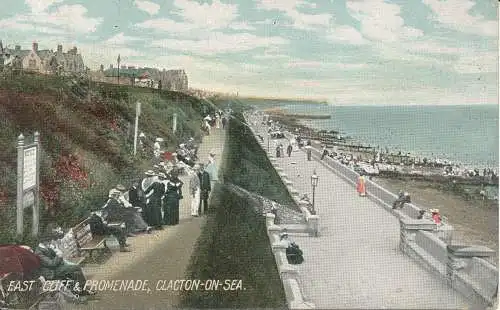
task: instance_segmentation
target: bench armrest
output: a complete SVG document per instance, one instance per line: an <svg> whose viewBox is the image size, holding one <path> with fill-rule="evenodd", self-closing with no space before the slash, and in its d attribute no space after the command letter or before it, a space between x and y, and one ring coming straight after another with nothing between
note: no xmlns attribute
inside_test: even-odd
<svg viewBox="0 0 500 310"><path fill-rule="evenodd" d="M124 222L111 222L106 224L108 225L106 226L121 228L121 227L126 225L125 224Z"/></svg>

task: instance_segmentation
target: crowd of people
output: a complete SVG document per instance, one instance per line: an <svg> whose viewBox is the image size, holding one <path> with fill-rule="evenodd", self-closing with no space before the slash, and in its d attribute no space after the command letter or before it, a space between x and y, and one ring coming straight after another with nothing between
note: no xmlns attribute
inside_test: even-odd
<svg viewBox="0 0 500 310"><path fill-rule="evenodd" d="M138 234L152 234L154 230L163 230L165 226L179 225L180 216L180 201L189 194L191 216L196 217L204 215L209 211L209 197L214 185L218 180L218 174L215 150L211 150L207 159L199 160L197 154L198 147L192 137L177 147L175 153L163 151L163 138L156 138L153 146L152 169L146 171L142 177L137 179L128 187L118 184L109 190L107 200L102 207L94 208L87 220L92 234L96 236L114 236L118 242L120 252L130 252L129 238L134 237ZM66 257L66 249L62 248L61 241L70 235L74 236L71 228L65 234L61 228L49 225L46 232L42 234L37 245L33 247L25 246L18 246L29 251L38 257L40 265L30 276L34 279L40 276L45 280L72 280L79 288L83 288L86 280L82 269L79 265L71 263ZM223 117L226 121L221 120L220 114L216 113L214 128L225 128L227 119ZM69 290L77 296L93 295L94 292L81 289L80 291ZM141 133L138 140L140 149L145 151L145 134ZM183 174L188 176L189 184L187 190L181 178ZM221 126L216 125L218 119Z"/></svg>

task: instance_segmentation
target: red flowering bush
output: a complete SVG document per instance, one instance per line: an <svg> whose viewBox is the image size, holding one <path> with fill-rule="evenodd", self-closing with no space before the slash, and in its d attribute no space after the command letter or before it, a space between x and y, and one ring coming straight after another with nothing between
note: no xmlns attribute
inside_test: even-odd
<svg viewBox="0 0 500 310"><path fill-rule="evenodd" d="M80 166L78 155L70 154L65 156L61 156L56 164L56 170L57 176L61 179L65 179L69 177L70 179L79 183L81 187L86 188L88 185L88 175L86 171Z"/></svg>

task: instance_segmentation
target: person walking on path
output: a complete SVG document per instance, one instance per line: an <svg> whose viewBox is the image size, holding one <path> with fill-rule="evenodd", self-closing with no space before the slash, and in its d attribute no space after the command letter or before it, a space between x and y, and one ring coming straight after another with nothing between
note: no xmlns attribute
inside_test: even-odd
<svg viewBox="0 0 500 310"><path fill-rule="evenodd" d="M208 164L205 169L206 172L210 175L210 179L211 191L213 191L214 186L217 181L218 183L218 171L215 158L216 155L214 150L211 150L209 155Z"/></svg>
<svg viewBox="0 0 500 310"><path fill-rule="evenodd" d="M366 196L366 192L365 179L364 175L361 174L358 178L357 185L356 184L356 189L359 195L363 197Z"/></svg>
<svg viewBox="0 0 500 310"><path fill-rule="evenodd" d="M175 225L179 224L179 200L183 198L182 193L182 187L183 183L178 177L178 172L175 168L170 172L170 177L167 183L165 195L165 205L166 209L164 210L165 214L168 214L168 218L165 220L166 225Z"/></svg>
<svg viewBox="0 0 500 310"><path fill-rule="evenodd" d="M165 187L161 180L164 179L164 174L160 172L158 180L154 180L153 182L145 192L147 200L146 204L150 212L150 215L148 223L150 227L151 226L159 230L163 229L162 222L162 216L161 212L162 204L162 198L165 191Z"/></svg>
<svg viewBox="0 0 500 310"><path fill-rule="evenodd" d="M293 150L293 147L291 143L289 143L287 147L287 151L288 157L291 157L291 154Z"/></svg>
<svg viewBox="0 0 500 310"><path fill-rule="evenodd" d="M322 161L327 154L328 156L328 149L327 151L326 145L323 145L321 159Z"/></svg>
<svg viewBox="0 0 500 310"><path fill-rule="evenodd" d="M312 153L312 148L311 143L312 142L308 141L306 146L305 147L307 156L307 160L310 161L311 161Z"/></svg>
<svg viewBox="0 0 500 310"><path fill-rule="evenodd" d="M193 167L193 171L190 180L189 186L191 198L191 215L196 217L200 215L199 213L200 201L201 188L200 187L201 184L200 179L198 175L200 166L197 164Z"/></svg>
<svg viewBox="0 0 500 310"><path fill-rule="evenodd" d="M208 200L211 189L211 185L210 176L205 170L203 164L200 164L200 168L198 172L198 176L200 181L200 200L198 212L201 216L201 214L205 214L208 210Z"/></svg>
<svg viewBox="0 0 500 310"><path fill-rule="evenodd" d="M279 158L281 157L281 150L279 145L277 145L276 148L276 157Z"/></svg>

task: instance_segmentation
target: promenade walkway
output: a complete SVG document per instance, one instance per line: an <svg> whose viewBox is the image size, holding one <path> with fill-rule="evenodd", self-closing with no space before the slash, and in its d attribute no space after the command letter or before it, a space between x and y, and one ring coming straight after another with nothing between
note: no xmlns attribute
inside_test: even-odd
<svg viewBox="0 0 500 310"><path fill-rule="evenodd" d="M122 253L115 251L108 261L100 265L88 265L83 268L85 273L89 280L148 280L151 291L131 291L123 292L103 291L98 293L94 300L90 300L87 305L70 305L71 309L167 309L178 306L181 291L163 290L156 290L156 285L159 280L173 280L186 278L186 271L197 240L206 221L206 217L192 217L190 211L191 196L188 194L189 176L182 176L184 197L180 202L180 224L175 226L165 226L164 231L156 231L151 235L140 235L126 240L131 246L131 252ZM209 136L205 136L198 150L199 161L207 162L209 151L215 149L219 166L225 139L225 131L214 129Z"/></svg>
<svg viewBox="0 0 500 310"><path fill-rule="evenodd" d="M277 164L281 167L300 194L307 193L312 200L310 178L315 168L319 179L316 194L315 206L320 219L320 236L316 238L291 234L291 238L303 249L305 262L297 267L299 271L299 278L305 299L314 303L317 308L330 309L341 308L390 309L467 309L467 303L464 297L452 289L441 279L425 270L399 251L398 247L400 235L399 220L367 198L358 196L354 187L321 164L317 157L308 162L304 151L293 151L291 157L277 158ZM267 128L258 124L255 129L264 139L264 145L267 145ZM276 142L281 141L286 149L287 140L270 140L270 151L274 155Z"/></svg>

